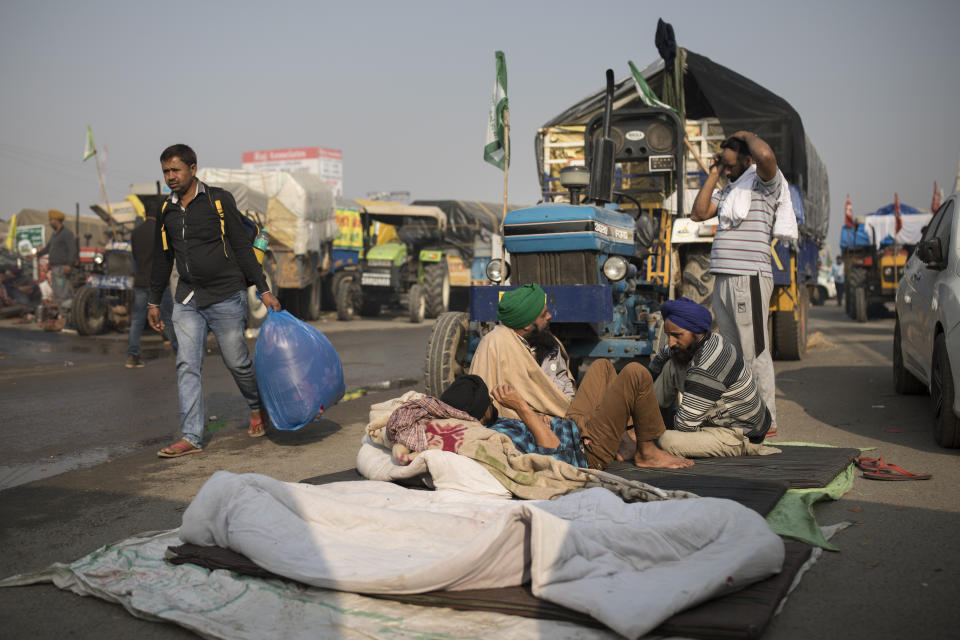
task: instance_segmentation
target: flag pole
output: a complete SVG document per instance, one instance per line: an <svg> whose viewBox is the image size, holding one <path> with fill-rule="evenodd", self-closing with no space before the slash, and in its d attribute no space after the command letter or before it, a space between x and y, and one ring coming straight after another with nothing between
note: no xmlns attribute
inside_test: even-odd
<svg viewBox="0 0 960 640"><path fill-rule="evenodd" d="M504 165L504 177L503 200L502 215L500 229L501 239L503 236L503 222L507 213L508 197L508 177L510 156L509 115L509 108L503 109L504 143L505 148Z"/></svg>
<svg viewBox="0 0 960 640"><path fill-rule="evenodd" d="M114 232L114 219L107 194L99 160L99 153L95 153L94 156L97 169L98 177L107 212L108 211L110 228L111 232Z"/></svg>

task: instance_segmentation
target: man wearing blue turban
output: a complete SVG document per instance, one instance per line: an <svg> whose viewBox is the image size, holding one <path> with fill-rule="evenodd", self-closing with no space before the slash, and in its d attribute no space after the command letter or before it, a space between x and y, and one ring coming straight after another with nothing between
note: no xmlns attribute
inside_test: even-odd
<svg viewBox="0 0 960 640"><path fill-rule="evenodd" d="M665 302L660 309L668 342L651 361L650 370L655 378L654 387L667 429L657 442L663 450L685 457L708 457L776 453L777 449L761 445L771 426L771 415L761 397L751 372L734 346L726 341L719 333L710 333L712 315L708 309L685 297Z"/></svg>

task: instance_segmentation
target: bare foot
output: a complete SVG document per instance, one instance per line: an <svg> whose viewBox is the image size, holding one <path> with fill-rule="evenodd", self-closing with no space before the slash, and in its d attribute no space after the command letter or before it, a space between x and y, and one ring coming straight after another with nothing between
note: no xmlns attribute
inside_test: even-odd
<svg viewBox="0 0 960 640"><path fill-rule="evenodd" d="M682 457L676 456L661 449L657 448L649 452L642 453L638 452L634 457L634 464L639 467L650 468L659 468L672 469L687 468L694 465L694 461Z"/></svg>

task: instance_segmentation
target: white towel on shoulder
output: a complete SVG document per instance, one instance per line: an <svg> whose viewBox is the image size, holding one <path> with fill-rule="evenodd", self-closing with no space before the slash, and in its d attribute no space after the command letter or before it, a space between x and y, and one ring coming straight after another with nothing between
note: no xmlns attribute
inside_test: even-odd
<svg viewBox="0 0 960 640"><path fill-rule="evenodd" d="M756 171L756 165L751 165L737 180L732 183L729 191L720 204L718 216L722 228L729 228L737 225L745 219L750 209L755 182L758 178ZM798 230L795 212L790 198L789 185L779 168L777 172L781 179L781 187L776 206L773 233L774 237L794 240L798 238Z"/></svg>

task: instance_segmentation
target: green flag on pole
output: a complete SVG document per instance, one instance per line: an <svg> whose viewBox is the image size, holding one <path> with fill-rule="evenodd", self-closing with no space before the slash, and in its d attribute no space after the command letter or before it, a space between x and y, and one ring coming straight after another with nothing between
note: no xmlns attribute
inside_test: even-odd
<svg viewBox="0 0 960 640"><path fill-rule="evenodd" d="M677 110L659 99L640 73L632 61L627 61L631 71L635 86L642 102L649 107L656 107L669 109L677 113Z"/></svg>
<svg viewBox="0 0 960 640"><path fill-rule="evenodd" d="M504 171L506 164L506 146L509 141L505 139L504 130L504 112L508 110L507 87L507 75L505 59L502 51L495 51L496 78L490 110L484 149L484 160Z"/></svg>
<svg viewBox="0 0 960 640"><path fill-rule="evenodd" d="M85 161L97 153L92 133L91 127L88 124L87 129L87 137L86 137L84 153L83 157L83 161Z"/></svg>

